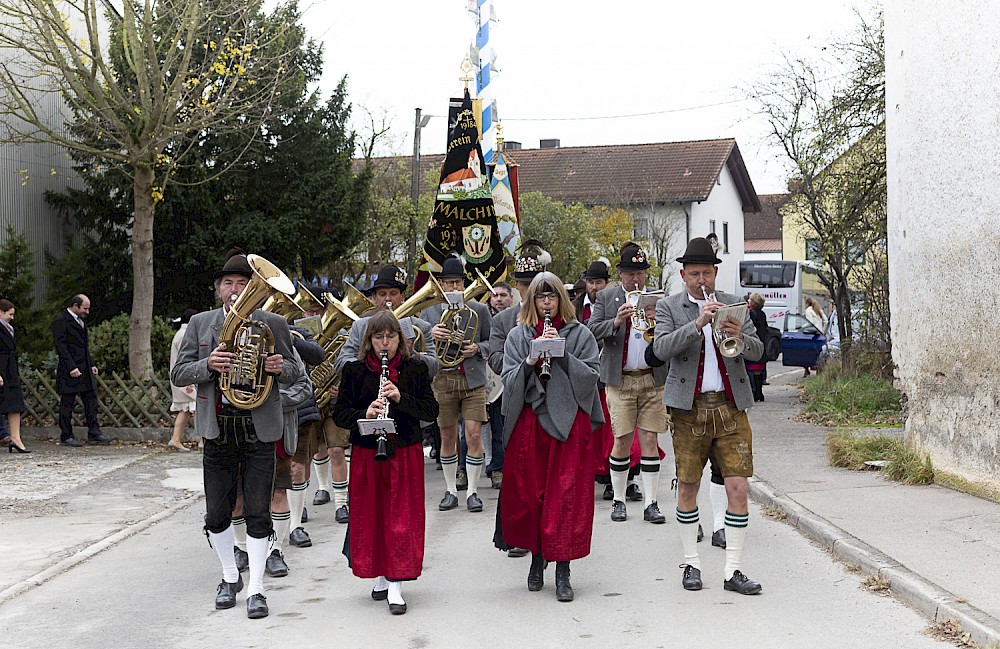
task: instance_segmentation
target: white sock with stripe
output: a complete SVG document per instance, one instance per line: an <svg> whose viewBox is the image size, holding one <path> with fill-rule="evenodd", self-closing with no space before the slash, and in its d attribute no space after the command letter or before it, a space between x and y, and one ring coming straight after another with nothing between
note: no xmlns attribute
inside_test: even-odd
<svg viewBox="0 0 1000 649"><path fill-rule="evenodd" d="M710 481L709 486L709 494L713 512L713 533L719 530L723 529L728 501L727 493L724 485L720 485Z"/></svg>
<svg viewBox="0 0 1000 649"><path fill-rule="evenodd" d="M727 510L725 514L726 540L726 557L724 574L726 581L730 579L735 571L741 569L741 558L746 536L749 517L749 514L733 514Z"/></svg>
<svg viewBox="0 0 1000 649"><path fill-rule="evenodd" d="M699 518L699 511L697 505L694 509L688 512L682 512L678 507L676 510L676 517L679 524L679 529L682 546L684 554L684 563L700 570L700 560L697 547L697 537Z"/></svg>
<svg viewBox="0 0 1000 649"><path fill-rule="evenodd" d="M318 483L318 489L324 490L330 493L332 479L330 465L330 459L328 455L319 460L313 459L312 473L316 476Z"/></svg>
<svg viewBox="0 0 1000 649"><path fill-rule="evenodd" d="M232 523L235 547L236 547L246 552L246 547L247 536L245 519L241 517L232 519Z"/></svg>
<svg viewBox="0 0 1000 649"><path fill-rule="evenodd" d="M271 512L272 525L274 526L275 538L272 545L272 549L283 551L284 544L288 539L290 531L291 517L291 512Z"/></svg>
<svg viewBox="0 0 1000 649"><path fill-rule="evenodd" d="M641 456L640 471L642 480L644 496L644 508L657 501L657 495L660 465L660 459L658 455L653 457Z"/></svg>
<svg viewBox="0 0 1000 649"><path fill-rule="evenodd" d="M458 492L457 487L457 471L459 454L447 456L441 456L440 458L447 491L457 496Z"/></svg>
<svg viewBox="0 0 1000 649"><path fill-rule="evenodd" d="M290 522L289 527L292 530L302 527L302 514L305 504L307 496L307 491L309 484L309 480L301 484L293 484L292 489L288 491L288 498L290 509Z"/></svg>
<svg viewBox="0 0 1000 649"><path fill-rule="evenodd" d="M630 457L618 458L612 455L609 458L610 478L614 493L613 499L617 501L625 502L625 495L628 478L628 474L630 461Z"/></svg>
<svg viewBox="0 0 1000 649"><path fill-rule="evenodd" d="M477 457L469 455L466 456L466 467L469 485L468 487L467 496L477 493L477 487L481 478L483 470L485 458L484 456Z"/></svg>

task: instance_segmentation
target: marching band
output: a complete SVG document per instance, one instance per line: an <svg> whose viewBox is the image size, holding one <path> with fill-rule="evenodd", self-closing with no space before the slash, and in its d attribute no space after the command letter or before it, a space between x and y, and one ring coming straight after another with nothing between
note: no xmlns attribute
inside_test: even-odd
<svg viewBox="0 0 1000 649"><path fill-rule="evenodd" d="M610 476L611 517L624 522L633 439L638 439L645 522L665 523L657 501L661 452L657 436L671 429L678 483L676 515L683 552L681 587L700 590L698 488L709 456L725 487L725 589L752 596L763 589L743 573L741 559L748 524L747 477L752 474L752 435L745 411L753 403L744 362L757 360L764 351L751 322L729 318L736 297L715 292L716 255L706 239L693 239L679 261L686 291L670 296L646 295L647 254L639 244L624 244L617 266L622 282L609 284L607 260L592 263L585 274L588 291L573 303L562 280L546 269L552 258L537 241L525 241L511 271L520 301L494 314L476 298L493 288L458 256L445 259L438 274L407 298L407 275L395 265L384 266L365 295L347 284L345 298L296 286L278 269L260 257L232 250L215 277L221 307L192 317L170 376L175 386L197 385L199 408L217 415L197 418L197 431L205 440L206 535L223 569L214 604L220 609L234 607L248 570L247 616L254 619L269 615L262 577L288 574L282 545L311 546L304 506L313 462L320 476L314 505L330 502L331 468L337 522L348 523L343 551L356 577L374 579L371 598L386 602L393 615L407 612L401 585L422 575L425 521L423 429L436 422L441 431L440 457L446 490L438 508L443 512L458 507L457 465L460 427L468 447L466 508L473 513L485 509L477 490L486 460L481 427L499 415L504 452L494 543L514 556L531 555L527 590L542 590L547 563L554 562L557 601L573 601L569 563L590 554L595 506L594 477ZM486 412L490 380L503 382L500 407Z"/></svg>

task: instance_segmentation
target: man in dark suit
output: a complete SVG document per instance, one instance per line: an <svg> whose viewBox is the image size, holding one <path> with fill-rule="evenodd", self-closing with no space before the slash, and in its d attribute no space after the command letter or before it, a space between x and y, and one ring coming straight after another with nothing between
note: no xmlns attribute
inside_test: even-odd
<svg viewBox="0 0 1000 649"><path fill-rule="evenodd" d="M88 331L82 319L90 313L90 299L85 295L79 294L72 297L69 307L58 315L52 325L53 339L58 358L56 389L60 396L60 409L59 422L62 445L77 448L82 444L74 438L72 427L72 414L77 396L83 401L88 431L88 444L107 444L112 440L103 434L99 426L97 414L98 404L96 392L96 377L98 369L90 355Z"/></svg>

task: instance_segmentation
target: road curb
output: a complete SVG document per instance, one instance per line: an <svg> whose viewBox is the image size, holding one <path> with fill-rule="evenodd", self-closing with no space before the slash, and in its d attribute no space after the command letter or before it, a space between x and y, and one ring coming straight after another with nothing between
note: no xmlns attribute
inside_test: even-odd
<svg viewBox="0 0 1000 649"><path fill-rule="evenodd" d="M43 570L14 584L0 592L0 607L12 599L30 589L39 585L112 547L201 500L205 494L197 493L188 496L161 511L88 545L70 556Z"/></svg>
<svg viewBox="0 0 1000 649"><path fill-rule="evenodd" d="M762 506L778 508L786 517L786 522L825 548L838 560L858 566L863 572L889 580L891 594L922 613L935 622L954 621L981 647L1000 647L1000 621L909 569L891 557L850 534L786 496L775 492L769 484L758 479L752 479L749 484L750 496Z"/></svg>

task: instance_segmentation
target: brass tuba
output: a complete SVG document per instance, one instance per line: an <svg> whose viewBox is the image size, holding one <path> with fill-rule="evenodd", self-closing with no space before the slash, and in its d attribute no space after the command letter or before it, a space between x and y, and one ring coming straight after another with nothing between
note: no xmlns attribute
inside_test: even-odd
<svg viewBox="0 0 1000 649"><path fill-rule="evenodd" d="M233 352L236 356L229 370L219 376L219 388L228 401L238 408L246 410L254 409L261 404L268 395L273 384L273 377L264 371L265 356L274 352L274 335L266 323L251 319L253 312L259 308L275 293L289 295L294 292L294 286L290 279L276 266L260 256L249 254L246 259L254 273L249 283L231 306L219 333L219 346L225 351Z"/></svg>
<svg viewBox="0 0 1000 649"><path fill-rule="evenodd" d="M323 361L310 372L310 379L313 383L317 404L322 409L331 402L330 388L339 386L340 378L334 370L334 363L347 339L347 335L338 333L342 329L351 327L360 317L355 313L359 310L366 310L372 307L371 302L353 286L346 284L349 288L344 301L337 300L330 292L324 294L327 306L321 320L322 330L317 340L324 348L326 355Z"/></svg>
<svg viewBox="0 0 1000 649"><path fill-rule="evenodd" d="M492 286L478 268L475 268L476 278L463 292L464 300L469 301L477 299L482 295L488 292L492 294L495 292Z"/></svg>
<svg viewBox="0 0 1000 649"><path fill-rule="evenodd" d="M270 296L261 308L266 311L278 314L286 319L290 323L303 316L307 310L323 307L323 303L310 292L303 283L298 283L298 288L293 297L280 292Z"/></svg>

